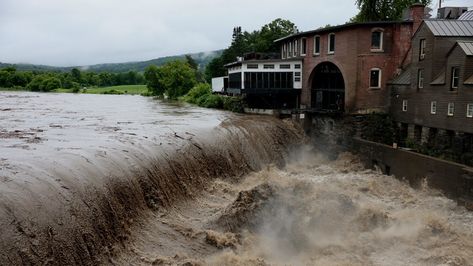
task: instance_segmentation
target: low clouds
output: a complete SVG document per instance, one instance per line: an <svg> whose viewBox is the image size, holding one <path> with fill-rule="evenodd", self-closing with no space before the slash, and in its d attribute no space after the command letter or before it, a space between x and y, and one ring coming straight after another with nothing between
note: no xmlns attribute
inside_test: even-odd
<svg viewBox="0 0 473 266"><path fill-rule="evenodd" d="M317 0L273 1L267 0L242 0L238 1L218 0L122 0L0 0L0 62L47 64L59 66L82 65L100 63L146 60L162 56L226 48L229 44L233 26L241 26L245 30L252 31L279 17L292 20L301 30L308 30L328 24L342 24L357 13L353 0L327 1Z"/></svg>

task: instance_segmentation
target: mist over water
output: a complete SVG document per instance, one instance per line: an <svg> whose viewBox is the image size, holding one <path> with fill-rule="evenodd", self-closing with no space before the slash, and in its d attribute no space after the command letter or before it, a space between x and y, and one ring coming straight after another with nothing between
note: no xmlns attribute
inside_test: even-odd
<svg viewBox="0 0 473 266"><path fill-rule="evenodd" d="M473 214L426 185L418 191L399 180L362 167L356 156L345 152L333 161L308 146L301 146L304 140L300 130L289 122L267 117L237 115L213 110L165 103L142 97L19 93L0 93L0 238L0 264L105 265L473 265Z"/></svg>

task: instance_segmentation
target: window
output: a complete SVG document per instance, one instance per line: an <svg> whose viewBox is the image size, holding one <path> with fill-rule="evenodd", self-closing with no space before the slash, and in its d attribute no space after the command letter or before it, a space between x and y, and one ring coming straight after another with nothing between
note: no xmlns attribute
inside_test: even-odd
<svg viewBox="0 0 473 266"><path fill-rule="evenodd" d="M328 52L329 54L333 54L335 51L335 35L336 34L332 33L328 35Z"/></svg>
<svg viewBox="0 0 473 266"><path fill-rule="evenodd" d="M380 88L381 86L381 70L376 68L377 69L371 69L370 74L370 88Z"/></svg>
<svg viewBox="0 0 473 266"><path fill-rule="evenodd" d="M421 39L420 41L419 48L419 60L423 60L425 57L425 49L426 43L425 39Z"/></svg>
<svg viewBox="0 0 473 266"><path fill-rule="evenodd" d="M459 68L457 67L452 67L451 74L451 91L458 89L459 79Z"/></svg>
<svg viewBox="0 0 473 266"><path fill-rule="evenodd" d="M320 55L320 36L315 36L314 39L314 55Z"/></svg>
<svg viewBox="0 0 473 266"><path fill-rule="evenodd" d="M274 69L275 68L274 64L264 64L263 67L265 69Z"/></svg>
<svg viewBox="0 0 473 266"><path fill-rule="evenodd" d="M383 32L379 30L375 30L377 31L373 31L371 37L371 50L374 51L382 51L383 49Z"/></svg>
<svg viewBox="0 0 473 266"><path fill-rule="evenodd" d="M282 47L281 58L284 59L285 59L287 52L287 46L285 43Z"/></svg>
<svg viewBox="0 0 473 266"><path fill-rule="evenodd" d="M407 112L408 100L403 100L402 105L402 110L403 112Z"/></svg>
<svg viewBox="0 0 473 266"><path fill-rule="evenodd" d="M307 42L306 38L302 38L301 41L301 55L305 56L307 51Z"/></svg>
<svg viewBox="0 0 473 266"><path fill-rule="evenodd" d="M431 104L431 114L436 114L437 107L437 103L436 101L432 101Z"/></svg>
<svg viewBox="0 0 473 266"><path fill-rule="evenodd" d="M293 51L292 42L289 42L288 47L289 45L288 54L287 58L292 57Z"/></svg>
<svg viewBox="0 0 473 266"><path fill-rule="evenodd" d="M247 67L247 69L258 69L258 64L248 64Z"/></svg>
<svg viewBox="0 0 473 266"><path fill-rule="evenodd" d="M448 111L447 115L449 116L453 116L454 114L454 103L448 103Z"/></svg>
<svg viewBox="0 0 473 266"><path fill-rule="evenodd" d="M299 49L298 40L294 40L294 44L293 47L294 47L293 51L293 55L294 57L298 56Z"/></svg>
<svg viewBox="0 0 473 266"><path fill-rule="evenodd" d="M469 118L473 118L473 103L469 103L471 104L467 104L467 112L466 116Z"/></svg>
<svg viewBox="0 0 473 266"><path fill-rule="evenodd" d="M424 86L424 70L422 69L418 69L418 73L417 78L418 78L417 87L418 89L422 89Z"/></svg>
<svg viewBox="0 0 473 266"><path fill-rule="evenodd" d="M299 64L295 64L295 69L301 69L301 65Z"/></svg>
<svg viewBox="0 0 473 266"><path fill-rule="evenodd" d="M301 72L295 72L294 74L295 78L294 81L296 82L300 82L301 80Z"/></svg>
<svg viewBox="0 0 473 266"><path fill-rule="evenodd" d="M281 64L280 67L280 69L290 69L291 67L291 65L289 64Z"/></svg>

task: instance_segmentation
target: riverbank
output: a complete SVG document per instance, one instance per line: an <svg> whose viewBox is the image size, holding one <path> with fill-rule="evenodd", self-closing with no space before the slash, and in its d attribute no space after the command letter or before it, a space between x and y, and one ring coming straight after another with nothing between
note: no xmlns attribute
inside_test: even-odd
<svg viewBox="0 0 473 266"><path fill-rule="evenodd" d="M98 87L93 87L83 88L78 90L70 89L57 89L50 92L58 93L73 93L96 94L113 94L118 95L122 94L133 95L148 95L148 89L146 85L118 85L120 86ZM0 91L28 91L27 89L19 87L13 88L0 88Z"/></svg>

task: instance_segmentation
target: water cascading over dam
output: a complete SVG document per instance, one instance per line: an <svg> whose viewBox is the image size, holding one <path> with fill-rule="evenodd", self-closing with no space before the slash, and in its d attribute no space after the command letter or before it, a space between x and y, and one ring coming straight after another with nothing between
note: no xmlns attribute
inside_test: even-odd
<svg viewBox="0 0 473 266"><path fill-rule="evenodd" d="M17 93L0 93L0 238L0 264L21 265L98 265L424 265L473 265L473 215L436 191L426 188L415 190L399 180L362 167L357 158L350 154L342 154L332 162L303 144L304 136L292 123L267 117L240 115L162 102L143 97Z"/></svg>

